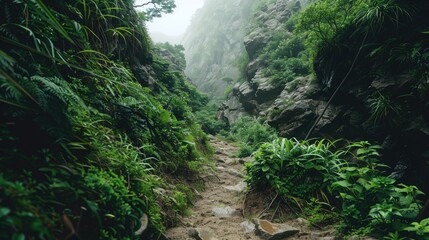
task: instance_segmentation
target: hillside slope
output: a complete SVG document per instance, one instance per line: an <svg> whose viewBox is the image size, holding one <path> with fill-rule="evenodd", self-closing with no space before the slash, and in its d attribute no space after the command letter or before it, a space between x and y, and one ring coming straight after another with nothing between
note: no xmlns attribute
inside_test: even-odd
<svg viewBox="0 0 429 240"><path fill-rule="evenodd" d="M205 155L209 153L206 136L195 122L192 112L204 106L208 100L183 75L183 65L171 63L168 58L178 63L184 60L182 49L153 50L141 17L134 11L132 0L110 1L15 1L3 0L0 18L0 134L0 239L141 239L140 227L149 221L144 238L156 238L184 212L192 196L185 184L169 185L166 179L179 179L197 172Z"/></svg>

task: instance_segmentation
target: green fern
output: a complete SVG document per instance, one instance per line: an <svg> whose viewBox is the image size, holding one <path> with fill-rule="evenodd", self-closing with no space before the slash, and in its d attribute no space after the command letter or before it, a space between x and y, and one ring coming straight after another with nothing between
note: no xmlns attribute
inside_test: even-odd
<svg viewBox="0 0 429 240"><path fill-rule="evenodd" d="M66 105L73 104L77 104L86 109L87 108L83 101L81 100L79 96L74 93L70 88L67 82L57 77L52 77L48 78L39 76L33 76L30 80L40 86L44 93L51 94L49 95L54 96L64 104ZM39 99L43 98L39 93Z"/></svg>

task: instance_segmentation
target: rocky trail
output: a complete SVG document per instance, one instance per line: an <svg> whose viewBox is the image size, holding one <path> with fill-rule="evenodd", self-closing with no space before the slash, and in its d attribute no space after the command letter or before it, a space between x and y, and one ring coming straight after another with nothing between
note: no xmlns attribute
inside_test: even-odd
<svg viewBox="0 0 429 240"><path fill-rule="evenodd" d="M167 230L166 237L171 240L251 240L268 239L272 240L283 239L335 239L331 235L332 231L325 231L309 228L307 220L301 219L297 219L289 220L285 223L277 224L271 223L270 221L256 218L263 216L264 210L267 207L265 202L266 196L260 196L263 194L247 194L246 185L244 181L244 162L250 159L239 159L234 156L238 149L236 146L216 138L211 138L210 142L216 151L214 158L216 166L211 175L204 176L205 182L205 191L200 193L200 197L194 204L190 216L183 218L180 226Z"/></svg>

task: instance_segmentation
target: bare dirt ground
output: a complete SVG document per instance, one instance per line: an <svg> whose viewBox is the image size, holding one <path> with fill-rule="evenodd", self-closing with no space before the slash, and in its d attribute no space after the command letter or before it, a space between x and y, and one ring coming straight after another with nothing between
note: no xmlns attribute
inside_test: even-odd
<svg viewBox="0 0 429 240"><path fill-rule="evenodd" d="M232 144L226 142L213 137L210 141L216 152L214 159L216 166L211 176L205 176L205 191L200 193L201 197L195 202L190 216L183 218L181 226L169 229L166 234L167 238L173 240L190 240L194 239L213 240L255 240L264 239L255 234L254 230L249 225L252 219L258 217L270 216L274 211L265 211L268 196L261 196L261 193L252 192L248 194L244 180L244 168L243 161L249 159L240 159L235 157L238 148ZM287 224L300 230L300 232L286 239L335 239L329 235L333 231L323 231L319 229L314 229L308 228L304 219L292 219L287 221ZM269 221L271 217L266 217Z"/></svg>

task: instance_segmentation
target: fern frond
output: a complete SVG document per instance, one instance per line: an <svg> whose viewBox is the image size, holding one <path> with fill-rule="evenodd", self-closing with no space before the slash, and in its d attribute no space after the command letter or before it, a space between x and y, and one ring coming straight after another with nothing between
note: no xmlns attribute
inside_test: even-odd
<svg viewBox="0 0 429 240"><path fill-rule="evenodd" d="M31 77L31 81L37 83L44 92L49 94L55 97L59 100L64 104L68 105L73 104L77 104L85 108L87 108L83 102L78 95L73 92L66 81L56 77L51 77L49 78L38 76Z"/></svg>

